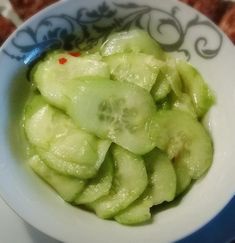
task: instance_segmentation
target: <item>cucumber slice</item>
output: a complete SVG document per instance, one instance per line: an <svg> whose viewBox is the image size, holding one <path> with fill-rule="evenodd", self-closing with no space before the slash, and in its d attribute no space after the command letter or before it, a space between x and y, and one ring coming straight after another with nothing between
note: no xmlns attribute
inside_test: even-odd
<svg viewBox="0 0 235 243"><path fill-rule="evenodd" d="M154 141L150 139L148 127L151 117L155 112L156 108L151 95L145 90L133 84L108 80L72 80L68 85L67 93L70 98L67 108L67 112L72 118L76 124L80 127L96 135L101 138L108 139L132 152L136 154L144 154L152 150L155 145Z"/></svg>
<svg viewBox="0 0 235 243"><path fill-rule="evenodd" d="M183 87L182 81L178 71L176 67L176 61L173 59L168 59L166 65L162 67L162 71L165 73L165 77L169 83L174 94L178 97L179 97L182 95L182 91Z"/></svg>
<svg viewBox="0 0 235 243"><path fill-rule="evenodd" d="M88 164L80 164L78 163L79 161L76 163L62 159L61 157L57 156L50 151L48 151L44 149L36 148L37 152L46 164L48 166L56 171L61 174L69 176L73 176L83 180L88 179L95 177L98 171L98 167L95 163L96 161L93 162L93 165L90 164L90 161L88 161Z"/></svg>
<svg viewBox="0 0 235 243"><path fill-rule="evenodd" d="M193 118L197 119L197 114L191 99L189 95L185 93L181 93L183 94L179 97L175 97L173 98L174 100L172 103L172 109L177 110L183 111L187 113L193 117Z"/></svg>
<svg viewBox="0 0 235 243"><path fill-rule="evenodd" d="M177 181L176 192L176 196L177 196L182 193L188 188L191 183L191 176L190 176L188 168L183 164L182 163L178 163L178 161L176 161L173 163L176 175Z"/></svg>
<svg viewBox="0 0 235 243"><path fill-rule="evenodd" d="M153 87L152 88L151 93L155 101L157 102L166 98L169 93L170 93L171 89L171 88L170 84L166 78L166 76L164 72L160 70L159 74L155 83Z"/></svg>
<svg viewBox="0 0 235 243"><path fill-rule="evenodd" d="M183 165L188 169L188 173L192 179L196 179L206 172L212 163L213 153L212 143L209 135L203 126L196 120L186 113L181 111L167 110L163 111L156 112L156 113L153 119L151 128L152 134L155 139L157 146L161 149L167 152L168 156L178 163Z"/></svg>
<svg viewBox="0 0 235 243"><path fill-rule="evenodd" d="M102 164L100 169L96 177L88 181L87 185L81 194L75 199L74 203L77 204L81 204L90 203L98 199L103 196L107 195L109 192L112 185L113 173L113 162L109 154L108 156L107 154L106 158Z"/></svg>
<svg viewBox="0 0 235 243"><path fill-rule="evenodd" d="M128 82L133 83L149 91L150 91L157 78L159 70L162 64L163 63L152 56L142 53L119 53L117 54L108 56L103 59L109 65L111 74L113 79L119 81Z"/></svg>
<svg viewBox="0 0 235 243"><path fill-rule="evenodd" d="M200 73L192 66L188 63L184 61L179 61L177 64L177 69L181 77L183 84L185 94L186 92L191 98L194 106L198 117L200 118L204 116L205 114L214 103L215 102L215 98L212 92L207 85L204 80Z"/></svg>
<svg viewBox="0 0 235 243"><path fill-rule="evenodd" d="M159 101L165 98L171 91L171 89L176 96L177 97L181 97L182 91L182 85L180 77L175 66L175 63L171 60L170 60L166 63L160 68L160 71L156 81L151 91L152 96L154 97L155 101Z"/></svg>
<svg viewBox="0 0 235 243"><path fill-rule="evenodd" d="M52 115L52 109L49 109L49 106L41 96L32 94L28 101L27 102L25 108L24 116L23 120L24 120L23 124L25 131L27 137L31 144L35 144L43 148L46 148L50 146L50 142L53 136L53 126L51 121ZM41 125L40 129L38 129L38 125L41 121L41 120L43 116L44 121ZM47 114L46 116L44 115Z"/></svg>
<svg viewBox="0 0 235 243"><path fill-rule="evenodd" d="M153 55L158 59L163 60L165 60L165 52L161 49L160 45L145 32L146 31L140 30L136 29L132 30L111 34L102 46L100 50L101 55L103 56L107 56L112 55L118 53L131 52L135 52L139 53L139 52L148 54Z"/></svg>
<svg viewBox="0 0 235 243"><path fill-rule="evenodd" d="M149 178L150 179L151 195L153 199L153 205L157 205L160 204L165 201L169 202L173 200L175 196L176 188L176 177L174 168L170 160L166 154L157 149L155 149L148 154L144 156L144 159L146 163L146 167Z"/></svg>
<svg viewBox="0 0 235 243"><path fill-rule="evenodd" d="M119 223L126 224L139 224L148 221L151 217L150 208L154 205L160 204L165 201L171 201L175 198L176 188L176 175L173 166L171 162L166 154L155 148L153 151L146 155L144 157L146 163L146 167L149 180L149 183L147 188L141 197L139 198L127 208L120 213L115 218Z"/></svg>
<svg viewBox="0 0 235 243"><path fill-rule="evenodd" d="M34 83L41 93L49 103L59 108L63 109L67 100L66 94L64 92L67 81L74 78L81 77L93 76L103 78L109 78L110 74L107 64L103 62L99 54L93 54L85 56L77 57L72 56L65 52L60 53L56 52L53 52L48 54L46 58L38 63L34 69L34 73L32 74ZM61 60L67 61L61 65L60 61Z"/></svg>
<svg viewBox="0 0 235 243"><path fill-rule="evenodd" d="M150 220L151 218L151 214L150 209L153 205L153 200L151 196L148 195L152 193L147 189L143 194L142 196L135 201L128 207L122 211L117 215L114 218L118 223L126 225L134 225L141 224Z"/></svg>
<svg viewBox="0 0 235 243"><path fill-rule="evenodd" d="M85 181L77 179L77 178L65 176L56 172L48 167L40 158L38 155L34 155L34 156L30 158L29 163L30 166L37 175L38 175L54 189L64 200L69 202L73 201L76 196L80 193L81 193L84 188L85 184Z"/></svg>
<svg viewBox="0 0 235 243"><path fill-rule="evenodd" d="M139 197L143 192L147 186L148 180L144 162L142 158L116 145L112 146L112 153L114 161L114 175L113 184L110 193L106 196L105 196L90 204L89 205L96 213L99 217L104 218L111 218L117 214L124 209Z"/></svg>
<svg viewBox="0 0 235 243"><path fill-rule="evenodd" d="M97 172L104 159L111 142L107 140L102 140L84 131L77 128L69 117L46 103L45 102L40 95L36 95L27 106L25 114L25 119L24 123L25 131L29 141L35 148L37 152L47 165L60 173L78 177L82 179L86 179L94 176Z"/></svg>

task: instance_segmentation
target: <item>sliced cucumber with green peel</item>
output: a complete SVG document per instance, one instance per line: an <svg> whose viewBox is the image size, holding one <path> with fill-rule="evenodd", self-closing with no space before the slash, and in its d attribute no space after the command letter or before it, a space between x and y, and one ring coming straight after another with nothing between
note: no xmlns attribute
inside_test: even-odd
<svg viewBox="0 0 235 243"><path fill-rule="evenodd" d="M188 94L191 98L196 111L198 117L200 118L204 115L214 103L215 99L213 94L204 80L200 73L191 65L185 61L178 61L176 66L179 73L183 82L184 92Z"/></svg>
<svg viewBox="0 0 235 243"><path fill-rule="evenodd" d="M111 218L118 214L119 212L127 207L141 195L145 189L148 183L148 179L144 161L143 162L142 158L116 145L112 146L112 152L114 163L114 175L113 184L110 193L106 196L105 196L90 204L89 205L96 213L99 217L104 218Z"/></svg>
<svg viewBox="0 0 235 243"><path fill-rule="evenodd" d="M146 167L149 180L147 188L141 197L139 198L127 208L120 213L115 218L119 223L126 224L139 224L145 222L151 218L150 208L154 205L158 205L165 201L171 201L175 198L176 188L176 175L173 166L171 162L166 154L155 148L153 151L143 157L146 163Z"/></svg>
<svg viewBox="0 0 235 243"><path fill-rule="evenodd" d="M111 74L113 79L118 81L127 82L133 83L149 91L150 91L157 78L161 65L162 67L162 62L158 60L153 56L142 53L119 53L117 54L111 55L104 58L104 61L109 65Z"/></svg>
<svg viewBox="0 0 235 243"><path fill-rule="evenodd" d="M196 111L190 96L188 94L184 93L181 94L181 96L177 97L173 91L171 89L171 92L164 98L163 99L156 102L156 106L158 107L158 110L176 110L182 111L188 114L195 119L198 119Z"/></svg>
<svg viewBox="0 0 235 243"><path fill-rule="evenodd" d="M145 32L145 31L137 29L132 30L120 32L119 33L115 33L109 36L102 46L100 51L101 55L106 56L112 55L117 53L140 52L148 54L153 55L158 59L163 60L165 60L166 56L165 52L161 49L160 45Z"/></svg>
<svg viewBox="0 0 235 243"><path fill-rule="evenodd" d="M35 149L39 155L45 163L48 166L52 169L64 175L76 177L83 180L88 179L95 177L98 171L98 170L95 165L91 166L92 165L87 165L75 163L65 160L54 154L50 151L43 149L37 148Z"/></svg>
<svg viewBox="0 0 235 243"><path fill-rule="evenodd" d="M148 154L144 156L144 160L146 161L146 167L149 178L150 179L151 195L153 199L153 205L157 205L160 204L165 201L169 202L173 200L175 196L176 188L176 177L173 165L172 164L166 153L162 152L157 149L155 149Z"/></svg>
<svg viewBox="0 0 235 243"><path fill-rule="evenodd" d="M173 161L175 162L173 163L176 175L177 180L176 193L177 196L183 192L188 188L191 183L192 180L190 175L189 172L188 167L184 164L181 163L177 161Z"/></svg>
<svg viewBox="0 0 235 243"><path fill-rule="evenodd" d="M75 57L66 52L52 52L47 55L45 59L39 62L33 70L33 81L44 97L49 103L63 109L67 100L66 94L64 92L67 81L73 78L92 76L92 77L109 78L110 74L107 64L103 62L99 54L92 54L85 56Z"/></svg>
<svg viewBox="0 0 235 243"><path fill-rule="evenodd" d="M151 140L148 126L156 109L154 102L150 94L145 90L133 84L125 82L120 82L109 80L81 80L71 80L66 91L71 100L67 104L67 112L78 126L96 135L101 138L108 139L134 153L139 154L144 154L150 151L155 147L155 142Z"/></svg>
<svg viewBox="0 0 235 243"><path fill-rule="evenodd" d="M182 93L180 97L177 97L173 98L172 105L172 109L174 110L178 110L183 111L187 113L192 116L192 117L197 119L197 114L195 108L191 99L189 95L185 93Z"/></svg>
<svg viewBox="0 0 235 243"><path fill-rule="evenodd" d="M50 142L53 136L53 128L51 118L52 120L53 113L51 109L49 109L49 106L45 101L40 95L33 95L33 93L27 102L25 109L24 116L24 127L26 135L31 144L39 146L43 148L47 148L50 146ZM38 129L39 122L41 125L40 129ZM42 118L44 120L42 124L41 122ZM65 128L67 125L66 123Z"/></svg>
<svg viewBox="0 0 235 243"><path fill-rule="evenodd" d="M86 182L73 177L69 177L58 173L54 170L50 168L42 161L38 155L34 155L34 156L30 158L29 163L30 166L36 174L37 174L53 188L64 200L69 202L73 201L75 197L77 197L79 193L81 193L85 186Z"/></svg>
<svg viewBox="0 0 235 243"><path fill-rule="evenodd" d="M157 102L165 98L171 91L176 95L174 96L180 97L182 93L182 85L180 77L173 61L171 60L161 66L157 79L151 91L151 93L154 98Z"/></svg>
<svg viewBox="0 0 235 243"><path fill-rule="evenodd" d="M146 191L135 201L128 207L115 216L114 219L118 222L125 225L134 225L141 224L147 222L151 219L151 214L150 209L153 205L153 200L151 196L148 195L151 194L147 188Z"/></svg>
<svg viewBox="0 0 235 243"><path fill-rule="evenodd" d="M171 89L171 88L170 84L166 78L165 74L161 71L160 71L158 76L155 82L155 83L152 88L151 93L155 101L159 101L164 99L170 93Z"/></svg>
<svg viewBox="0 0 235 243"><path fill-rule="evenodd" d="M36 151L48 166L63 174L74 176L85 179L95 176L99 168L103 161L111 143L109 140L102 140L76 127L69 117L46 103L41 96L36 95L26 107L24 125L26 134L30 143L34 146Z"/></svg>
<svg viewBox="0 0 235 243"><path fill-rule="evenodd" d="M165 66L164 67L163 65L161 70L165 73L165 77L169 83L174 94L178 97L180 97L182 94L183 84L180 76L178 71L176 67L176 61L172 59L168 59L168 60Z"/></svg>
<svg viewBox="0 0 235 243"><path fill-rule="evenodd" d="M100 198L100 197L104 196L108 194L112 185L114 165L111 157L108 153L98 172L97 176L88 181L86 186L82 193L74 200L75 205L76 204L81 204L90 203Z"/></svg>
<svg viewBox="0 0 235 243"><path fill-rule="evenodd" d="M201 123L200 123L185 112L172 110L166 110L164 111L160 111L156 113L153 119L151 128L152 134L155 139L157 147L167 152L169 157L188 169L188 173L192 179L197 179L206 172L210 166L212 162L213 156L213 151L212 142L210 136Z"/></svg>

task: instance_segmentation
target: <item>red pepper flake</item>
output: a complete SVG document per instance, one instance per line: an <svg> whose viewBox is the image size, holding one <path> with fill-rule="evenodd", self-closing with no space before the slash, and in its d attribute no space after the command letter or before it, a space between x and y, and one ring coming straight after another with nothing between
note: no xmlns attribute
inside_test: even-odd
<svg viewBox="0 0 235 243"><path fill-rule="evenodd" d="M63 57L58 60L60 65L61 63L62 65L66 63L67 61L67 59Z"/></svg>
<svg viewBox="0 0 235 243"><path fill-rule="evenodd" d="M81 56L81 53L79 52L69 52L68 54L72 56L77 57Z"/></svg>

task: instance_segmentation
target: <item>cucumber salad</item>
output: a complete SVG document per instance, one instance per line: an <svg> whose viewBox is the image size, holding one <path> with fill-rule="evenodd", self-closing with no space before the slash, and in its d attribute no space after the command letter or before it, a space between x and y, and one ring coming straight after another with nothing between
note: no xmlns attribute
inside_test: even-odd
<svg viewBox="0 0 235 243"><path fill-rule="evenodd" d="M201 75L194 67L184 60L176 59L165 53L157 43L143 30L135 29L129 31L111 34L104 42L87 51L80 52L76 50L70 52L63 50L51 51L38 61L31 71L32 88L24 109L23 122L23 127L29 146L29 158L28 162L33 171L52 187L57 192L61 198L75 206L81 206L94 212L99 217L105 219L113 219L122 224L132 225L146 222L151 219L151 208L164 202L170 202L183 192L187 190L193 181L201 177L210 167L213 157L213 145L209 134L201 122L204 116L213 104L215 99L213 94Z"/></svg>

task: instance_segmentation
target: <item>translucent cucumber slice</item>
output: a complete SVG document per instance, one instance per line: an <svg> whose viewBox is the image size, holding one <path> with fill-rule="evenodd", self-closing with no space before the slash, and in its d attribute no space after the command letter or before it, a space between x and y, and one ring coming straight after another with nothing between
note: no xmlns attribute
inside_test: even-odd
<svg viewBox="0 0 235 243"><path fill-rule="evenodd" d="M89 181L88 182L85 188L81 194L75 199L74 203L77 204L81 204L90 203L98 199L103 196L107 195L109 192L112 185L114 165L110 155L107 154L106 158L102 164L96 177L95 177Z"/></svg>
<svg viewBox="0 0 235 243"><path fill-rule="evenodd" d="M144 154L152 150L155 146L154 141L150 139L150 135L148 127L151 117L155 112L156 108L153 100L150 94L145 90L133 84L125 82L120 82L108 80L89 80L85 81L77 80L72 80L68 87L67 93L70 98L67 108L67 112L78 126L96 135L101 138L108 139L132 152L136 154Z"/></svg>
<svg viewBox="0 0 235 243"><path fill-rule="evenodd" d="M151 196L148 196L149 193L147 189L146 192L144 192L142 196L135 201L128 207L122 211L117 215L114 218L118 223L126 225L135 225L144 223L150 220L151 218L151 214L150 209L153 205L153 201Z"/></svg>
<svg viewBox="0 0 235 243"><path fill-rule="evenodd" d="M157 146L161 149L167 152L168 156L174 160L177 164L181 164L188 169L188 173L192 179L196 179L206 172L210 166L212 162L213 154L213 149L211 139L209 135L203 126L196 120L186 113L181 111L166 110L164 111L160 111L156 113L153 119L151 128L152 134L155 139Z"/></svg>
<svg viewBox="0 0 235 243"><path fill-rule="evenodd" d="M179 61L177 64L177 69L181 77L183 84L185 94L186 92L191 98L196 111L199 118L203 117L203 116L215 102L215 98L212 92L207 85L204 80L200 73L192 66L188 63L184 61Z"/></svg>
<svg viewBox="0 0 235 243"><path fill-rule="evenodd" d="M167 97L171 90L171 88L170 84L166 78L166 77L165 73L160 70L160 71L155 83L152 88L151 93L154 99L154 100L158 102L158 101L162 100Z"/></svg>
<svg viewBox="0 0 235 243"><path fill-rule="evenodd" d="M30 166L37 175L38 175L54 189L64 200L69 202L73 201L76 196L83 190L85 185L85 181L77 179L77 178L65 176L56 172L56 171L51 169L42 161L38 155L34 155L34 156L30 158L29 163Z"/></svg>
<svg viewBox="0 0 235 243"><path fill-rule="evenodd" d="M66 93L65 95L64 91L67 81L73 78L92 76L104 78L110 78L109 70L107 64L103 62L99 54L92 54L84 56L75 57L66 52L53 52L48 54L44 60L40 61L34 69L32 76L34 82L41 93L49 103L59 108L64 108L67 100Z"/></svg>
<svg viewBox="0 0 235 243"><path fill-rule="evenodd" d="M174 167L176 175L177 181L176 192L176 196L177 196L182 193L188 188L191 183L191 176L190 176L188 168L183 164L176 161L172 164L174 164Z"/></svg>
<svg viewBox="0 0 235 243"><path fill-rule="evenodd" d="M165 52L161 49L160 45L145 32L146 31L140 30L135 29L133 30L125 31L123 32L115 33L109 36L105 43L102 46L100 52L102 56L107 56L112 55L117 53L136 52L140 52L148 54L153 55L158 59L163 60L165 59Z"/></svg>
<svg viewBox="0 0 235 243"><path fill-rule="evenodd" d="M144 156L144 159L146 163L146 167L149 178L151 190L151 195L153 199L153 205L157 205L160 204L165 201L169 202L173 200L175 198L176 186L176 177L174 168L171 162L166 153L162 152L157 149L155 149L148 154Z"/></svg>
<svg viewBox="0 0 235 243"><path fill-rule="evenodd" d="M148 180L144 162L141 158L118 146L114 145L112 148L112 152L114 161L114 175L113 184L110 193L106 196L105 196L90 204L89 205L96 213L99 217L104 218L111 218L113 217L128 206L140 196L143 192L148 184Z"/></svg>
<svg viewBox="0 0 235 243"><path fill-rule="evenodd" d="M149 91L150 91L157 78L159 70L162 65L162 62L158 60L153 56L142 53L119 53L117 54L111 55L104 58L104 61L109 65L111 74L113 79L119 81L128 82L133 83Z"/></svg>
<svg viewBox="0 0 235 243"><path fill-rule="evenodd" d="M166 154L155 148L153 151L143 157L146 163L146 167L149 180L149 183L147 188L140 198L139 198L115 217L118 222L124 224L139 224L148 221L151 217L150 208L154 205L160 204L165 201L171 201L175 198L176 188L176 175L173 166L171 162Z"/></svg>
<svg viewBox="0 0 235 243"><path fill-rule="evenodd" d="M181 93L183 94L179 97L174 97L173 100L172 105L172 109L177 110L183 111L187 113L192 116L192 117L197 119L197 114L195 108L189 95L185 93Z"/></svg>
<svg viewBox="0 0 235 243"><path fill-rule="evenodd" d="M57 171L63 174L74 176L84 179L92 177L96 174L105 157L111 143L109 140L102 140L76 127L68 116L64 114L60 111L47 104L40 95L36 95L26 107L24 126L27 137L30 143L34 146L36 150L47 165Z"/></svg>
<svg viewBox="0 0 235 243"><path fill-rule="evenodd" d="M168 59L166 65L164 66L162 66L162 70L165 74L165 77L169 83L174 94L178 97L179 97L182 95L183 85L182 81L176 66L176 62L175 59Z"/></svg>
<svg viewBox="0 0 235 243"><path fill-rule="evenodd" d="M165 98L172 91L175 95L177 97L181 97L182 91L182 85L181 80L175 65L173 61L171 60L161 66L157 79L151 91L152 96L154 97L155 101L159 101Z"/></svg>
<svg viewBox="0 0 235 243"><path fill-rule="evenodd" d="M37 153L39 154L42 159L46 164L48 166L59 173L69 176L73 176L83 180L88 179L95 177L98 171L98 170L95 164L93 165L88 164L88 165L76 163L63 159L58 156L57 156L50 151L48 151L44 149L36 148Z"/></svg>
<svg viewBox="0 0 235 243"><path fill-rule="evenodd" d="M27 137L30 142L30 143L35 144L43 148L46 148L50 146L50 142L53 136L53 128L51 120L53 112L52 111L47 104L43 98L39 95L32 95L27 102L25 109L24 116L24 126ZM38 126L40 122L41 123L41 128L39 131ZM43 118L44 122L42 124L41 122L43 116Z"/></svg>

